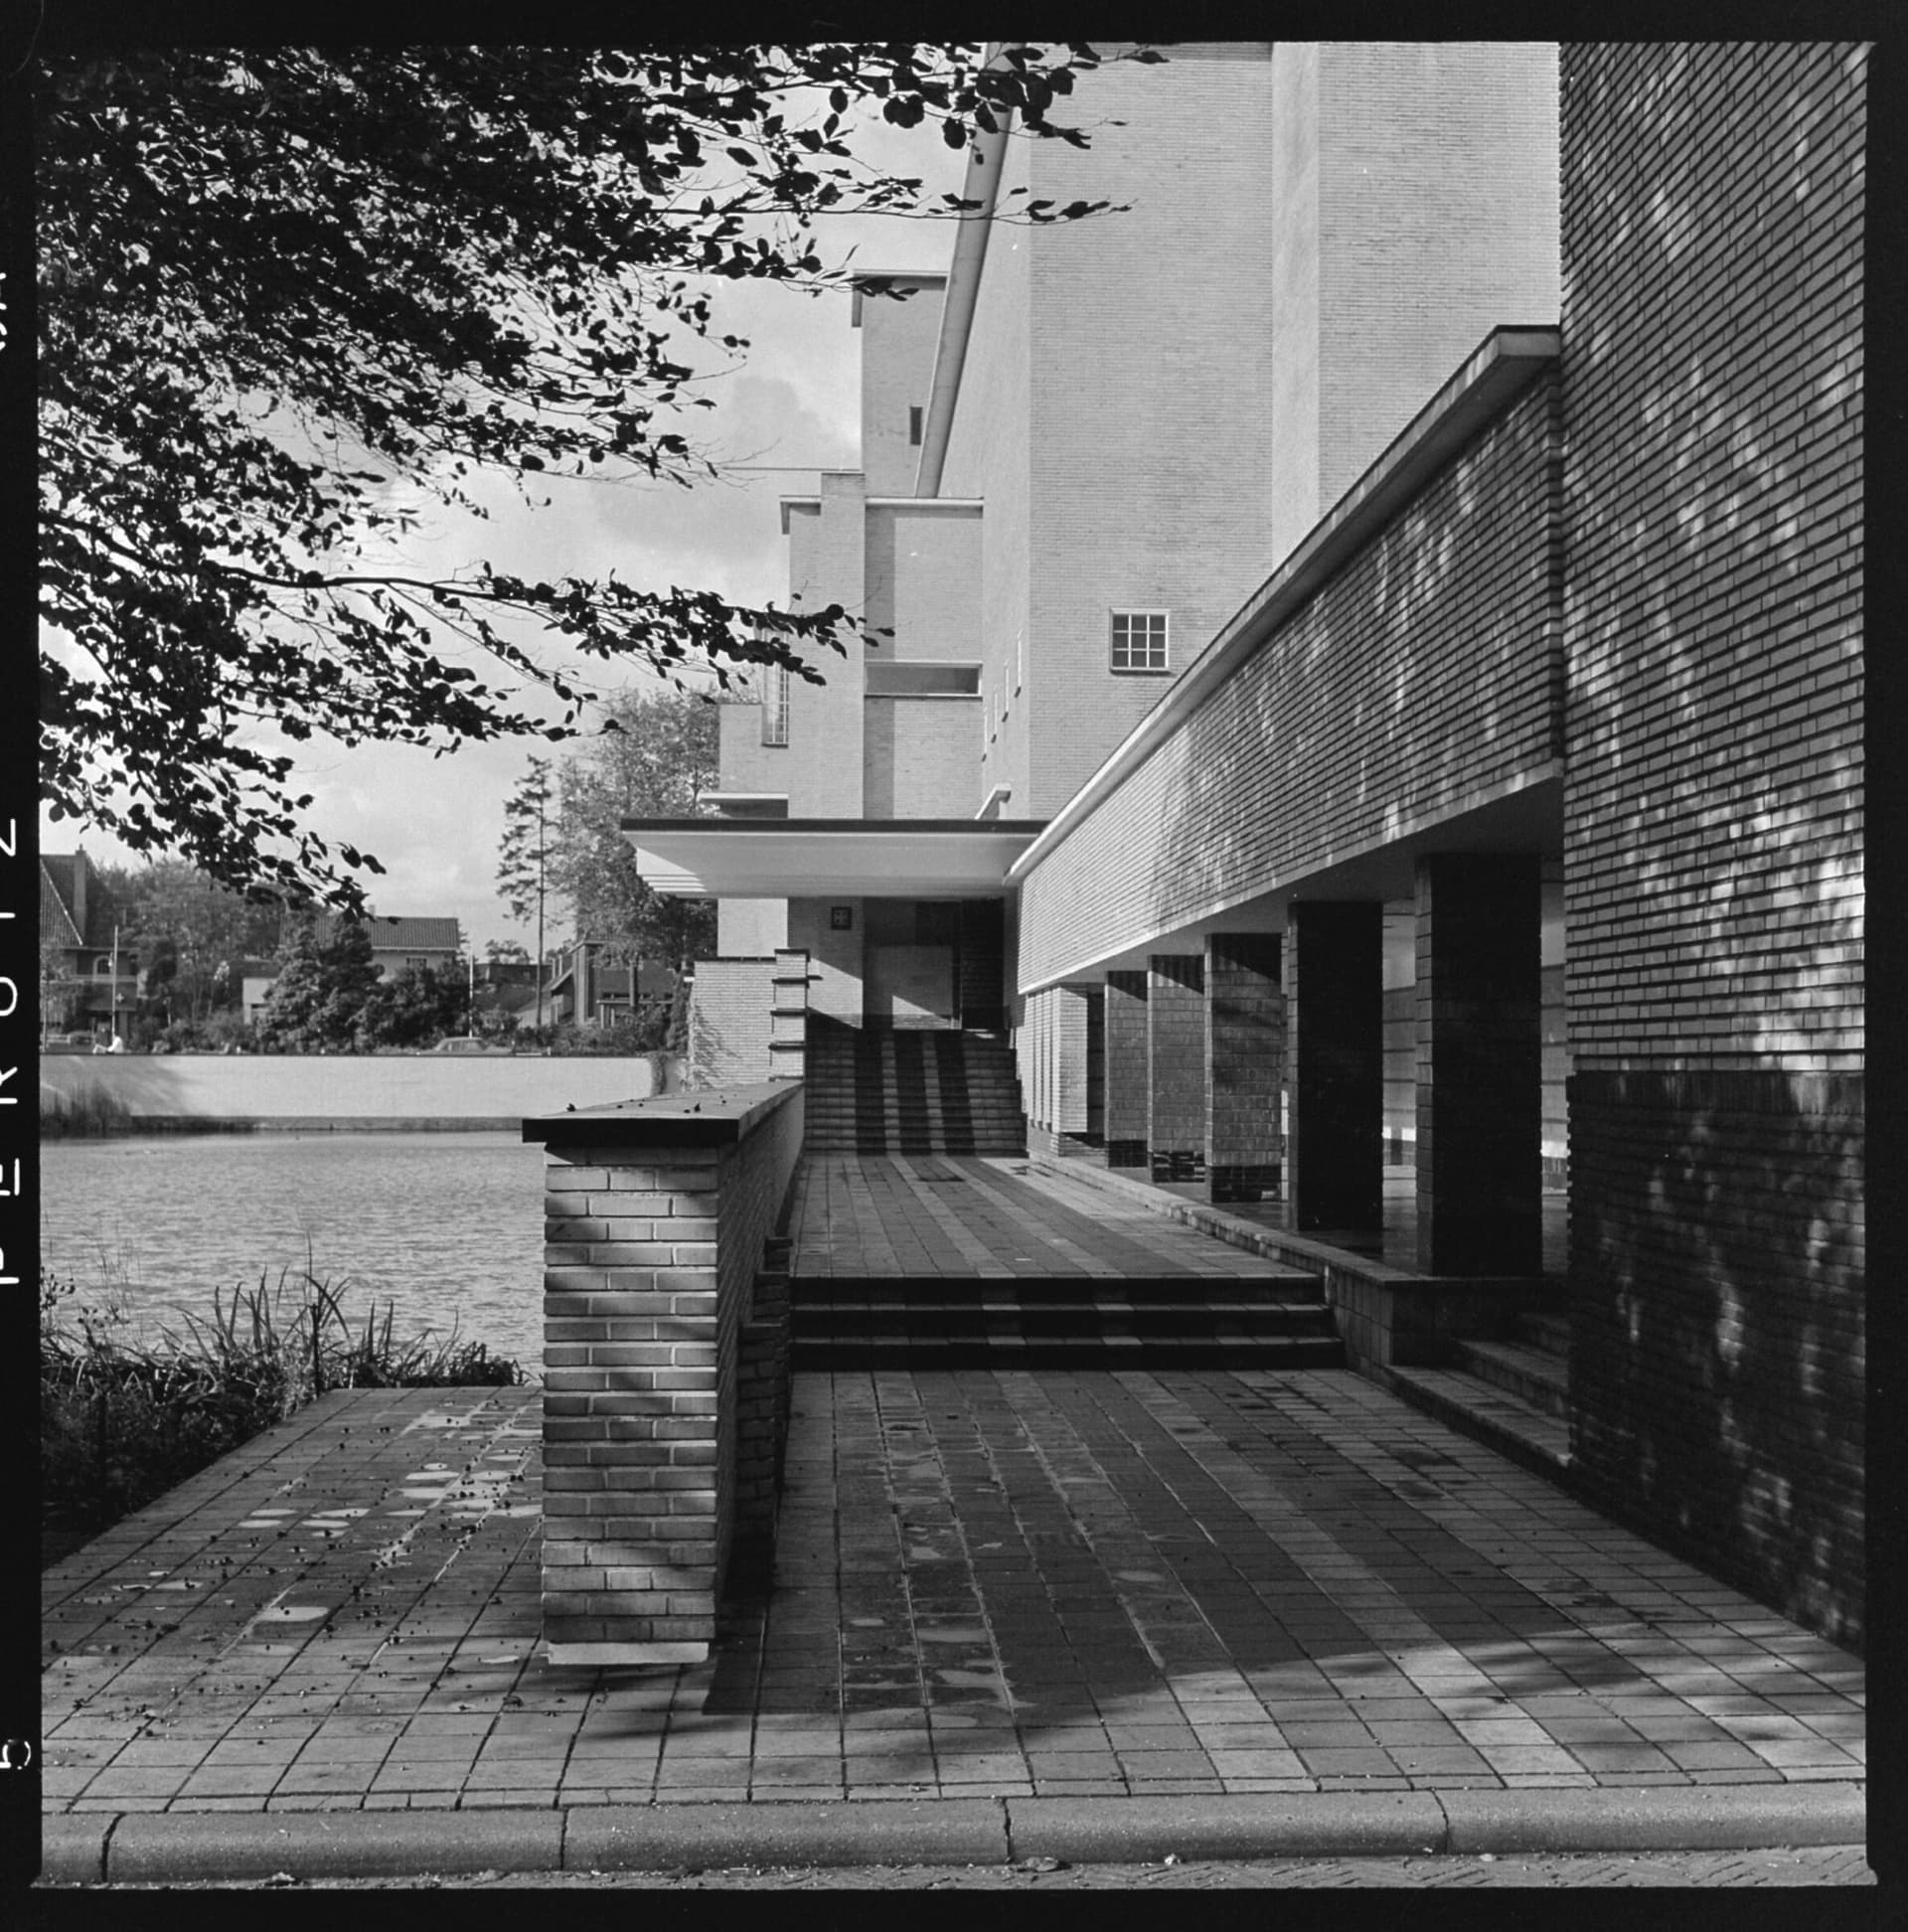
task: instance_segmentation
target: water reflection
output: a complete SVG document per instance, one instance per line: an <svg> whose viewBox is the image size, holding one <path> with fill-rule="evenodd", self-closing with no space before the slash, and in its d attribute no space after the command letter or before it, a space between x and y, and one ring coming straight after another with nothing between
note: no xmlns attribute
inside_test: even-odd
<svg viewBox="0 0 1908 1932"><path fill-rule="evenodd" d="M345 1313L362 1318L373 1302L396 1301L395 1336L451 1327L540 1375L543 1149L506 1132L203 1135L46 1143L42 1148L41 1236L43 1266L77 1279L87 1295L118 1286L135 1317L147 1323L209 1310L213 1291L304 1270L308 1250L316 1273L333 1284L346 1277Z"/></svg>

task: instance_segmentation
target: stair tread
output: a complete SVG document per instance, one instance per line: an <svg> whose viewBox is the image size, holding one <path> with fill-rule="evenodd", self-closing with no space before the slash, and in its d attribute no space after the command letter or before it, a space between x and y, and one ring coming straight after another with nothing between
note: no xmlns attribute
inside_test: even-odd
<svg viewBox="0 0 1908 1932"><path fill-rule="evenodd" d="M1570 1464L1568 1419L1547 1414L1500 1386L1458 1368L1394 1368L1390 1372L1395 1388L1418 1406L1546 1473L1554 1473Z"/></svg>
<svg viewBox="0 0 1908 1932"><path fill-rule="evenodd" d="M1458 1352L1468 1360L1490 1363L1522 1373L1531 1379L1562 1389L1568 1387L1568 1363L1566 1357L1528 1344L1494 1339L1462 1338L1457 1343Z"/></svg>

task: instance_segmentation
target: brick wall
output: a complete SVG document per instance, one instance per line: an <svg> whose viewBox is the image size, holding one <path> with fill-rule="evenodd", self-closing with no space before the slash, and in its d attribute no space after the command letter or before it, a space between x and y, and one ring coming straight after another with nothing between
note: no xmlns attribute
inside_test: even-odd
<svg viewBox="0 0 1908 1932"><path fill-rule="evenodd" d="M791 746L762 744L763 707L758 703L723 703L717 712L719 788L729 792L788 794L796 761L791 758Z"/></svg>
<svg viewBox="0 0 1908 1932"><path fill-rule="evenodd" d="M1271 421L1276 463L1267 566L1280 562L1363 471L1488 329L1499 324L1554 320L1558 304L1557 53L1553 43L1280 42L1273 48L1270 155L1275 228Z"/></svg>
<svg viewBox="0 0 1908 1932"><path fill-rule="evenodd" d="M787 901L781 900L723 898L717 901L717 933L716 958L767 958L787 942Z"/></svg>
<svg viewBox="0 0 1908 1932"><path fill-rule="evenodd" d="M697 963L689 1010L688 1082L694 1089L719 1087L769 1078L774 963L772 958L704 960Z"/></svg>
<svg viewBox="0 0 1908 1932"><path fill-rule="evenodd" d="M1562 62L1568 705L1565 894L1570 1051L1572 1398L1577 1469L1603 1505L1786 1610L1850 1642L1862 1629L1861 781L1863 54L1846 46L1565 46Z"/></svg>
<svg viewBox="0 0 1908 1932"><path fill-rule="evenodd" d="M1554 50L1546 46L1331 43L1315 49L1311 82L1328 109L1292 150L1281 75L1294 50L1267 42L1178 46L1165 66L1110 68L1082 80L1074 99L1094 128L1091 149L1010 141L1002 184L1057 200L1110 197L1122 213L1053 230L999 229L992 235L941 488L988 503L983 598L984 688L995 700L982 781L1014 786L1017 812L1050 815L1156 701L1163 681L1110 671L1107 616L1114 607L1170 610L1177 676L1289 546L1268 541L1280 479L1305 478L1305 501L1288 512L1293 540L1323 513L1492 324L1551 319L1556 303ZM1275 415L1275 380L1291 393Z"/></svg>
<svg viewBox="0 0 1908 1932"><path fill-rule="evenodd" d="M973 662L981 656L983 543L981 510L977 507L955 509L931 499L920 509L886 504L868 510L866 575L867 614L870 627L893 633L868 652L870 663L927 660ZM977 781L970 769L967 789Z"/></svg>
<svg viewBox="0 0 1908 1932"><path fill-rule="evenodd" d="M1015 665L1026 644L1031 566L1029 505L1031 470L1029 312L1031 253L1036 239L1028 229L1002 224L991 230L942 474L942 495L985 500L980 582L983 689L998 690L1005 667ZM1025 729L1025 694L1017 694L1010 675L1007 689L1012 708L1008 728L991 743L984 740L979 797L999 784L1013 787L1012 814L1032 812ZM1033 142L1009 139L1001 158L1003 197L1028 186Z"/></svg>
<svg viewBox="0 0 1908 1932"><path fill-rule="evenodd" d="M1130 212L1026 235L1031 282L1029 680L1006 728L1026 738L1028 790L1013 809L1047 817L1065 801L1159 698L1165 680L1110 671L1109 610L1157 607L1171 612L1176 675L1265 575L1273 448L1269 404L1272 234L1267 142L1271 103L1270 42L1219 49L1181 46L1163 66L1109 68L1081 80L1073 100L1093 130L1090 150L1038 142L1028 159L1034 194L1058 200L1110 197ZM1003 654L1014 641L1003 634L988 645Z"/></svg>
<svg viewBox="0 0 1908 1932"><path fill-rule="evenodd" d="M1557 587L1553 557L1555 381L1537 381L1031 873L1022 893L1021 986L1081 973L1145 933L1170 930L1316 872L1351 852L1387 843L1402 824L1434 822L1484 793L1545 774L1554 749Z"/></svg>
<svg viewBox="0 0 1908 1932"><path fill-rule="evenodd" d="M861 337L861 458L870 496L911 495L920 448L910 440L910 408L925 408L929 399L945 281L945 275L894 273L886 278L906 294L872 295L855 292L853 322Z"/></svg>
<svg viewBox="0 0 1908 1932"><path fill-rule="evenodd" d="M1558 314L1557 50L1552 42L1326 42L1319 63L1318 228L1320 255L1318 503L1312 519L1274 533L1279 557L1352 486L1488 329L1502 323L1548 323Z"/></svg>
<svg viewBox="0 0 1908 1932"><path fill-rule="evenodd" d="M782 1088L728 1145L670 1139L675 1123L661 1117L590 1124L601 1136L548 1146L545 1254L544 1630L553 1663L693 1661L708 1650L735 1524L739 1343L766 1241L779 1219L801 1143L801 1090Z"/></svg>
<svg viewBox="0 0 1908 1932"><path fill-rule="evenodd" d="M864 954L866 923L864 900L843 898L838 900L791 899L788 903L788 937L790 946L808 951L810 968L809 1009L859 1028L865 1011ZM834 928L830 915L836 904L848 905L853 923L845 931Z"/></svg>
<svg viewBox="0 0 1908 1932"><path fill-rule="evenodd" d="M856 817L862 812L863 659L852 644L846 657L822 645L801 646L801 653L824 677L821 686L790 678L789 742L784 756L774 762L789 773L785 782L789 816ZM789 519L791 600L809 611L839 603L851 618L859 618L865 609L866 492L860 473L831 471L822 475L819 509L792 509Z"/></svg>
<svg viewBox="0 0 1908 1932"><path fill-rule="evenodd" d="M980 701L968 696L935 696L914 698L869 697L865 711L865 813L869 819L966 816L973 796L980 739Z"/></svg>

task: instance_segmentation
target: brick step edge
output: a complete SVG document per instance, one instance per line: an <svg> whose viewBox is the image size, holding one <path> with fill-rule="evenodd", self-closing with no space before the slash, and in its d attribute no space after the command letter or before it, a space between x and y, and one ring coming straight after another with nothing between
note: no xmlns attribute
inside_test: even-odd
<svg viewBox="0 0 1908 1932"><path fill-rule="evenodd" d="M1156 1343L1109 1342L1064 1344L1007 1343L990 1347L925 1339L904 1343L874 1344L805 1342L798 1339L790 1346L790 1370L970 1368L987 1369L1014 1368L1119 1368L1143 1370L1161 1368L1232 1368L1341 1369L1347 1366L1342 1346L1335 1341L1283 1345L1245 1344L1234 1347L1200 1340L1174 1347Z"/></svg>
<svg viewBox="0 0 1908 1932"><path fill-rule="evenodd" d="M1457 1360L1451 1365L1462 1372L1507 1392L1533 1409L1560 1421L1568 1412L1568 1364L1564 1358L1527 1346L1475 1338L1458 1338L1453 1345Z"/></svg>
<svg viewBox="0 0 1908 1932"><path fill-rule="evenodd" d="M1324 1308L1326 1291L1315 1275L971 1275L965 1272L942 1275L836 1275L800 1273L789 1284L799 1307L804 1296L872 1306L906 1306L912 1302L968 1302L985 1293L1012 1299L1027 1307L1061 1301L1120 1306L1129 1302L1166 1302L1187 1308L1206 1308L1220 1302L1256 1308Z"/></svg>
<svg viewBox="0 0 1908 1932"><path fill-rule="evenodd" d="M931 1301L911 1304L859 1305L832 1302L795 1304L791 1315L797 1330L830 1328L838 1332L925 1324L959 1323L964 1334L1028 1326L1077 1328L1097 1322L1113 1322L1137 1332L1172 1333L1175 1326L1202 1331L1217 1323L1242 1334L1315 1333L1332 1329L1330 1311L1313 1305L1279 1306L1221 1305L1192 1307L1087 1303L1071 1305L970 1304Z"/></svg>
<svg viewBox="0 0 1908 1932"><path fill-rule="evenodd" d="M1566 1424L1516 1400L1505 1390L1457 1370L1390 1367L1384 1373L1387 1387L1417 1408L1504 1455L1533 1473L1559 1483L1566 1479L1572 1465Z"/></svg>

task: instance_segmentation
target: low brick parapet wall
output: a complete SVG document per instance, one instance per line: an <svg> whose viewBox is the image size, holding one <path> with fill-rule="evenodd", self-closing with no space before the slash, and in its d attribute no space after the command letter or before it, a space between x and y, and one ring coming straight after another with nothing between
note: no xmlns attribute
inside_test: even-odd
<svg viewBox="0 0 1908 1932"><path fill-rule="evenodd" d="M803 1090L799 1083L763 1083L563 1112L523 1121L524 1139L546 1145L544 1635L551 1664L606 1665L701 1662L715 1636L716 1612L741 1514L745 1535L761 1533L760 1470L775 1465L774 1445L752 1439L787 1411L761 1389L787 1352L775 1329L786 1311L753 1306L766 1246L781 1220L802 1142ZM745 1398L752 1437L743 1440Z"/></svg>

